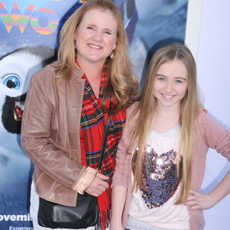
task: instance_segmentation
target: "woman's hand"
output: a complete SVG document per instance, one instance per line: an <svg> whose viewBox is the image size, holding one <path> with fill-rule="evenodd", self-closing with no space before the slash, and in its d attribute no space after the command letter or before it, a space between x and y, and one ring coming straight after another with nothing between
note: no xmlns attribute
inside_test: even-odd
<svg viewBox="0 0 230 230"><path fill-rule="evenodd" d="M210 194L204 194L200 192L192 190L191 189L190 194L185 204L190 209L208 209L214 206L215 204L215 202Z"/></svg>
<svg viewBox="0 0 230 230"><path fill-rule="evenodd" d="M108 183L105 181L109 179L109 177L99 173L97 173L95 178L94 179L91 184L85 191L86 192L91 195L96 197L98 196L108 188Z"/></svg>

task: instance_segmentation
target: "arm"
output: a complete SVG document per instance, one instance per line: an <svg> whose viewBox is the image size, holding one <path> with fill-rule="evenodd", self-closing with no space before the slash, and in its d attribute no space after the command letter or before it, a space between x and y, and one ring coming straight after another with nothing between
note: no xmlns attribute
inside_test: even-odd
<svg viewBox="0 0 230 230"><path fill-rule="evenodd" d="M23 118L22 131L22 146L25 153L34 163L36 166L54 180L67 187L70 187L76 191L83 193L87 187L101 187L100 182L106 187L108 186L106 182L102 181L103 175L96 175L96 170L83 166L76 161L76 155L81 153L74 149L74 159L69 157L70 153L70 149L66 146L65 141L68 136L68 130L63 123L67 122L66 114L62 112L65 111L60 104L63 103L63 99L58 98L55 84L53 80L52 72L46 69L44 69L33 75L31 80L27 96ZM87 182L79 189L77 183L78 181L82 182L87 177ZM79 130L79 128L76 124L72 124L72 129L75 128ZM103 190L99 189L94 195L99 195ZM60 112L60 107L63 110Z"/></svg>
<svg viewBox="0 0 230 230"><path fill-rule="evenodd" d="M134 124L135 122L135 118L130 122L126 122L126 124L123 131L122 136L119 143L118 148L116 159L116 164L112 185L112 198L111 207L112 213L110 225L110 229L113 230L123 230L122 221L123 213L126 201L129 184L130 183L131 163L132 154L131 153L127 154L127 149L129 145L130 141L130 137L132 134L131 127L131 123ZM127 117L128 117L135 107L135 103L134 105L130 107L127 111Z"/></svg>
<svg viewBox="0 0 230 230"><path fill-rule="evenodd" d="M220 153L230 161L230 131L227 130L207 114L203 113L201 117L203 125L204 137L206 145L209 147L216 149L217 152ZM223 198L230 193L230 169L222 180L211 192L207 194L203 194L197 191L191 190L190 194L186 203L185 204L191 209L208 209L212 207L218 203Z"/></svg>
<svg viewBox="0 0 230 230"><path fill-rule="evenodd" d="M112 212L112 216L110 224L110 229L113 230L124 230L122 226L122 215L124 207L127 190L127 188L121 185L116 185L118 186L114 186L112 190L112 206L111 208Z"/></svg>
<svg viewBox="0 0 230 230"><path fill-rule="evenodd" d="M191 209L208 209L212 207L218 203L220 201L227 195L230 193L230 169L228 172L222 180L210 193L206 194L201 193L197 191L191 190L190 194L186 203L184 204L186 205Z"/></svg>

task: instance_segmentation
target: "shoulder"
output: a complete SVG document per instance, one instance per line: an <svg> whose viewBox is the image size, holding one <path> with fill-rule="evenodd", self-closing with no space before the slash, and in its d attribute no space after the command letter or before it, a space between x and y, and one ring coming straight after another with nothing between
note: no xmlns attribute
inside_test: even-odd
<svg viewBox="0 0 230 230"><path fill-rule="evenodd" d="M131 105L131 106L127 108L126 113L127 117L129 117L136 109L139 104L139 102L137 101L135 102Z"/></svg>
<svg viewBox="0 0 230 230"><path fill-rule="evenodd" d="M195 122L195 126L198 124L203 123L207 120L209 116L207 110L202 110L204 109L200 110L197 116L196 117Z"/></svg>
<svg viewBox="0 0 230 230"><path fill-rule="evenodd" d="M54 98L54 94L56 94L57 90L57 89L55 81L55 74L53 69L53 65L54 66L58 64L57 61L55 62L50 64L41 69L35 73L33 75L30 81L29 91L34 92L36 91L39 95L46 95L47 98Z"/></svg>
<svg viewBox="0 0 230 230"><path fill-rule="evenodd" d="M215 124L217 123L217 121L209 115L208 111L204 109L200 110L195 120L195 127L196 125L212 123Z"/></svg>
<svg viewBox="0 0 230 230"><path fill-rule="evenodd" d="M124 135L130 136L130 134L132 131L138 117L139 111L137 111L137 109L139 102L137 102L133 103L126 111L126 114L127 120L125 124L125 128L123 132Z"/></svg>
<svg viewBox="0 0 230 230"><path fill-rule="evenodd" d="M209 136L211 135L214 137L220 135L224 132L226 131L225 127L220 124L211 116L210 116L206 110L201 110L203 111L200 111L195 120L194 125L195 132L197 132L197 131L204 134L205 136Z"/></svg>
<svg viewBox="0 0 230 230"><path fill-rule="evenodd" d="M44 86L48 81L54 81L55 76L54 71L54 67L58 65L58 61L55 61L55 62L45 66L45 67L35 73L34 73L32 78L35 82L39 81L43 82Z"/></svg>

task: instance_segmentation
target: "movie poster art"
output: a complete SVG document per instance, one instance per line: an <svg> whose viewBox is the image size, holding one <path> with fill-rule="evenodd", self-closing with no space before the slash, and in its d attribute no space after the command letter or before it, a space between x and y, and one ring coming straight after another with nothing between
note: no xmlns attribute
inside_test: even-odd
<svg viewBox="0 0 230 230"><path fill-rule="evenodd" d="M33 172L33 164L26 156L21 149L20 136L21 122L23 115L24 104L28 87L32 74L55 60L58 43L58 38L62 25L73 11L86 2L86 0L0 0L0 117L1 115L0 124L0 229L7 230L33 230L31 218L29 213L31 176ZM134 73L142 86L147 66L151 56L160 46L176 41L184 42L188 0L143 0L113 0L119 8L123 18L130 44L129 51Z"/></svg>

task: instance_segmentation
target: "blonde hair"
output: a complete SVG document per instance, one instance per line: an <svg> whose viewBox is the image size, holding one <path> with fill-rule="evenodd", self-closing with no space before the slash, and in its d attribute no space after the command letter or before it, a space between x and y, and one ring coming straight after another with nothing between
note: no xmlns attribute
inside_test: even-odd
<svg viewBox="0 0 230 230"><path fill-rule="evenodd" d="M61 31L60 36L60 46L58 54L58 58L59 62L58 66L54 69L56 76L56 81L57 87L64 79L68 79L72 76L73 72L76 67L75 60L75 49L74 34L78 32L79 26L86 12L93 9L98 9L107 10L111 11L117 23L117 39L115 53L115 57L112 59L108 57L108 77L102 101L102 108L105 109L106 105L106 101L109 96L115 97L117 102L113 107L110 112L115 113L128 106L133 103L135 96L138 92L139 88L139 84L138 82L132 73L129 57L128 50L128 43L124 26L122 18L120 14L119 10L114 2L110 0L90 0L85 3L73 13L65 23Z"/></svg>
<svg viewBox="0 0 230 230"><path fill-rule="evenodd" d="M188 84L188 88L184 97L181 101L179 123L181 127L181 135L179 147L179 153L183 152L183 164L182 175L178 175L178 177L182 176L181 181L181 189L180 194L175 204L183 204L187 199L190 191L191 185L192 155L192 146L193 124L201 106L198 94L196 76L196 65L192 54L186 46L182 44L174 43L160 48L153 56L150 62L143 90L138 99L139 103L129 120L134 116L137 115L137 120L134 126L130 147L134 146L134 142L138 143L138 149L137 163L134 175L134 184L133 189L137 190L141 180L141 174L144 149L144 146L151 127L153 115L156 111L156 104L157 100L153 94L153 87L156 76L160 66L163 64L176 59L182 62L185 66L187 70ZM177 163L177 168L180 166ZM179 174L179 169L177 171Z"/></svg>

